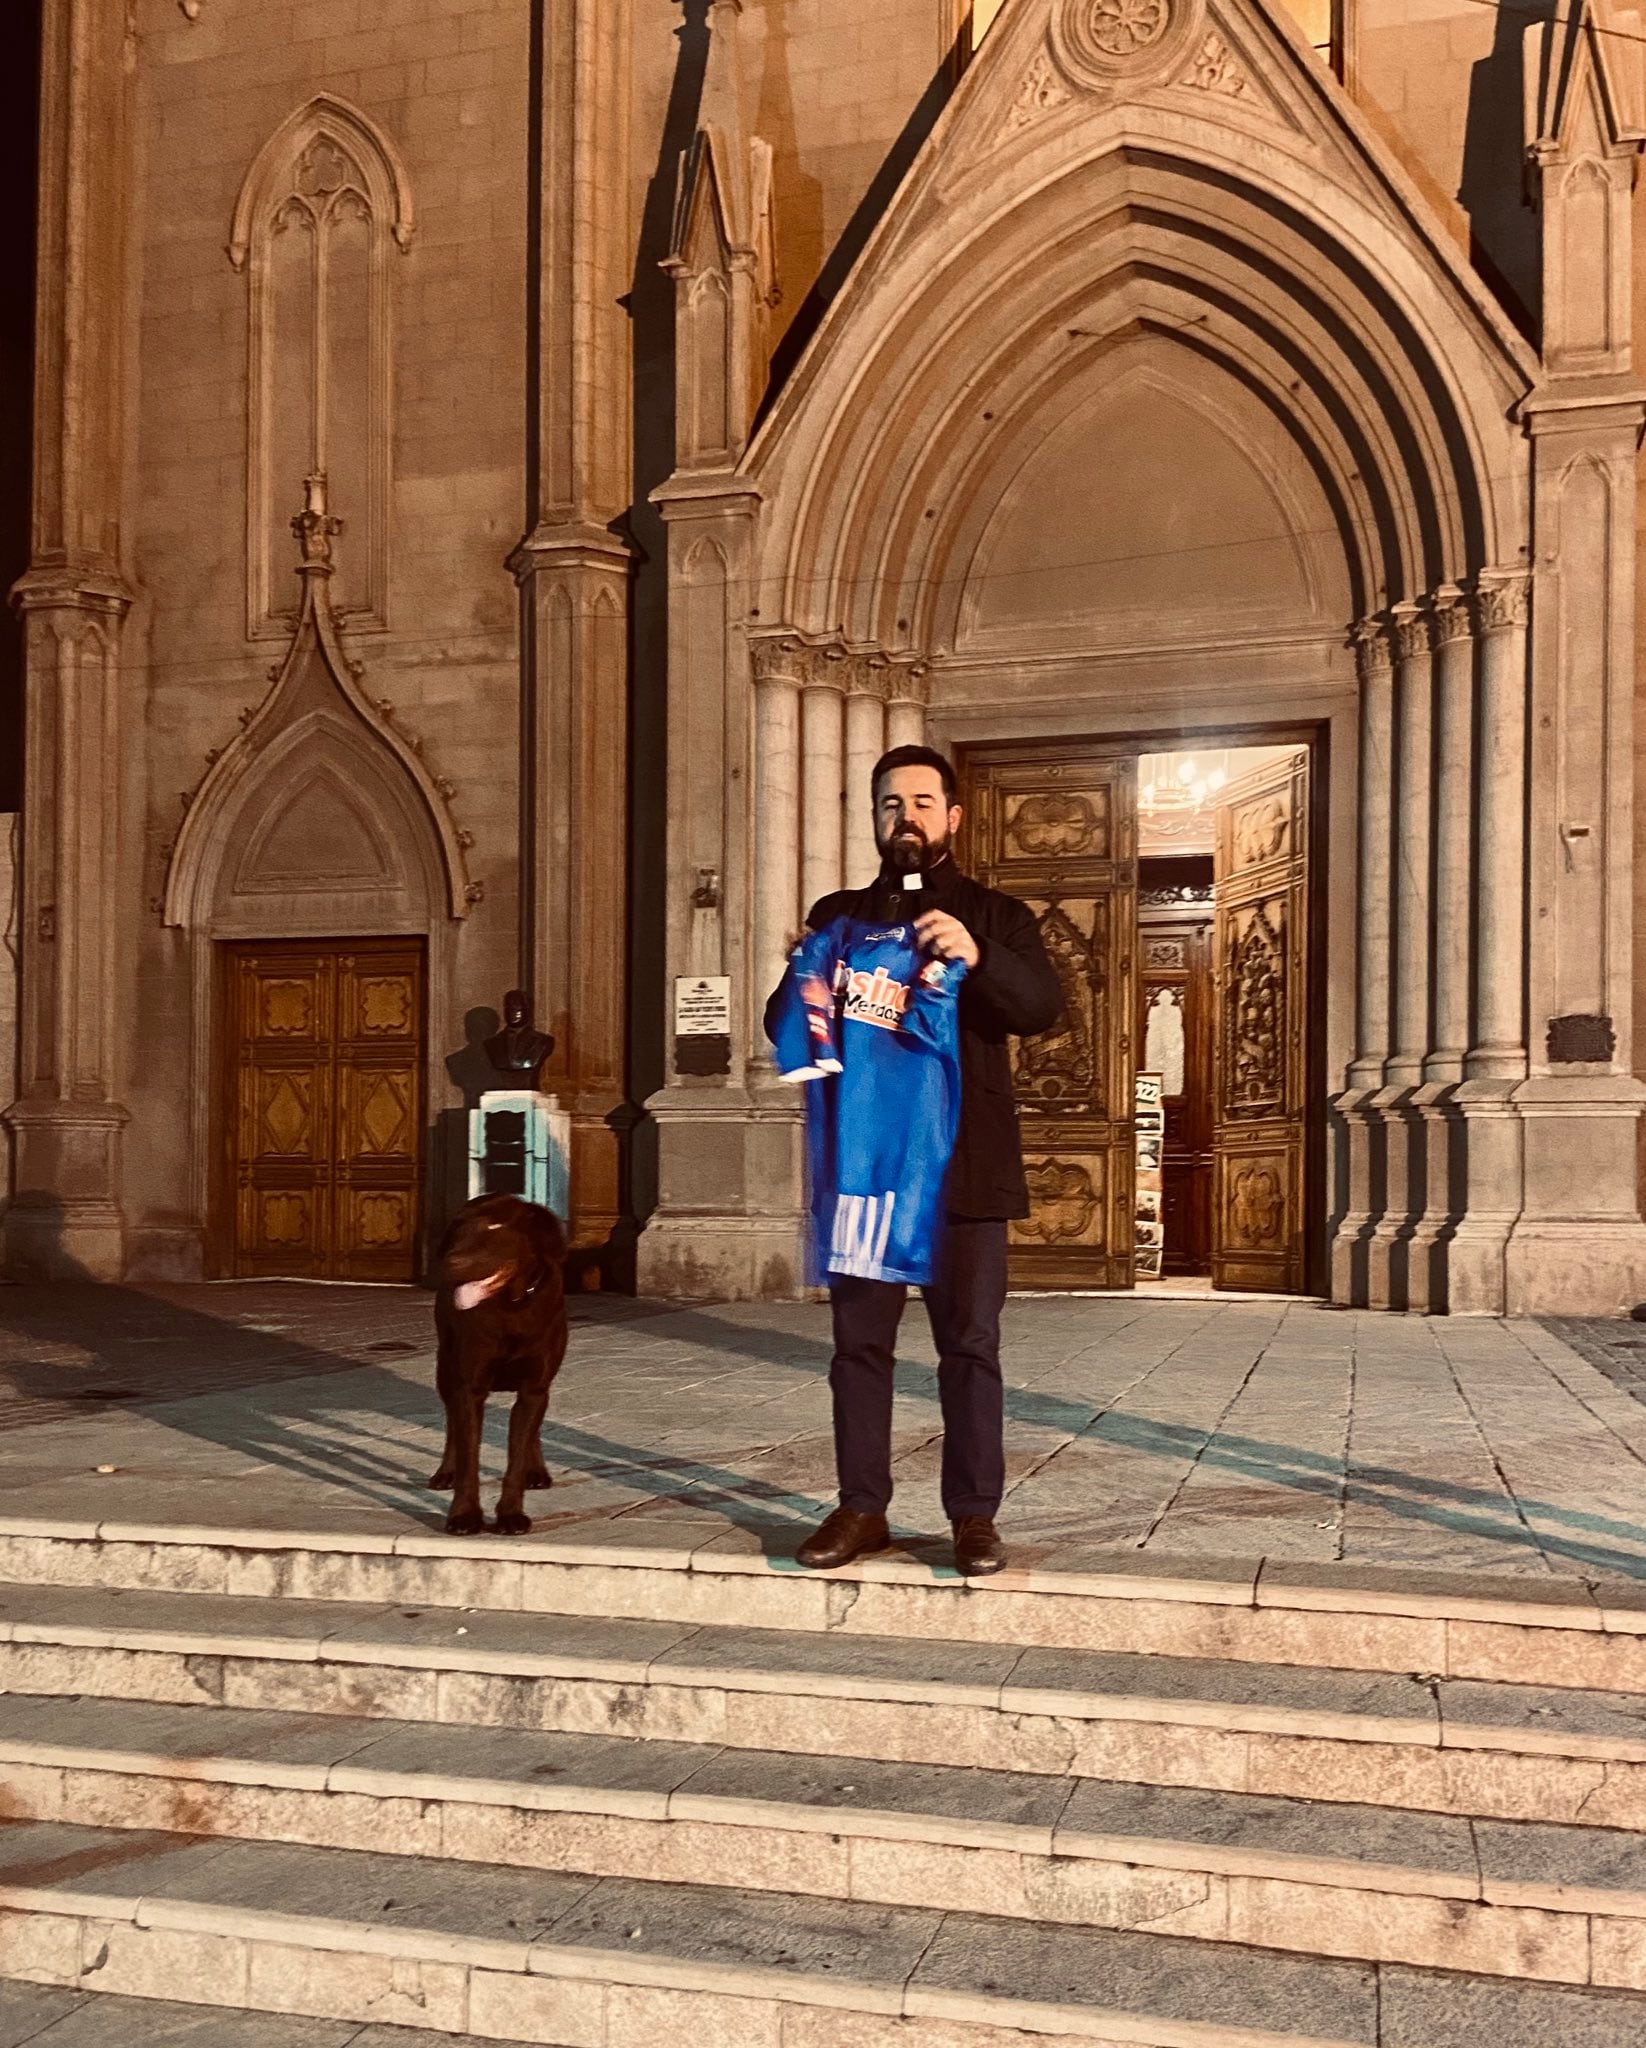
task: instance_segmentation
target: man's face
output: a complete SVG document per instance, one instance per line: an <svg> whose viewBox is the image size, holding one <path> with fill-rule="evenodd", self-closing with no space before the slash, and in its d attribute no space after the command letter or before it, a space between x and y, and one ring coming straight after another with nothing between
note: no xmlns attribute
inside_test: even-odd
<svg viewBox="0 0 1646 2048"><path fill-rule="evenodd" d="M881 777L875 792L875 827L878 849L892 866L906 872L926 867L950 848L950 842L961 821L961 810L947 801L940 772L928 765L897 767Z"/></svg>

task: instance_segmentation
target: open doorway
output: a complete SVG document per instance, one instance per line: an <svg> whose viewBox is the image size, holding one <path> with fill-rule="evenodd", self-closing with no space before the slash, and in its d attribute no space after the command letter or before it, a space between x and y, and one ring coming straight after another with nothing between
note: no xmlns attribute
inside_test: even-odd
<svg viewBox="0 0 1646 2048"><path fill-rule="evenodd" d="M1311 1195L1311 740L1259 733L1197 742L1032 740L975 746L964 752L967 863L980 879L1029 903L1065 990L1065 1016L1052 1032L1014 1047L1014 1071L1033 1213L1013 1230L1013 1285L1050 1291L1196 1283L1232 1292L1299 1293L1309 1286Z"/></svg>

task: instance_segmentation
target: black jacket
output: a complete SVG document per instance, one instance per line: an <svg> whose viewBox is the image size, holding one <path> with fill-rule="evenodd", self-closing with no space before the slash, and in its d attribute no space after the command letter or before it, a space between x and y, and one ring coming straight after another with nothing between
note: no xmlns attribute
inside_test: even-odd
<svg viewBox="0 0 1646 2048"><path fill-rule="evenodd" d="M971 1219L1009 1219L1027 1216L1029 1207L1007 1045L1008 1036L1031 1036L1050 1028L1063 1011L1063 992L1030 910L1015 898L973 881L946 858L928 873L920 895L896 897L897 879L883 876L867 889L836 892L820 900L809 913L808 926L817 931L841 915L874 923L912 917L934 907L960 919L980 945L980 962L962 984L960 999L962 1096L959 1131L946 1187L949 1214ZM781 985L767 1003L766 1032L771 1037Z"/></svg>

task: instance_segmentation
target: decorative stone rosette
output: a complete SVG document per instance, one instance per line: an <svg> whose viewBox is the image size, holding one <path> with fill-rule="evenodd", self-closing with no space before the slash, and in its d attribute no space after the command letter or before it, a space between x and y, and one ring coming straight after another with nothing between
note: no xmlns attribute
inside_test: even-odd
<svg viewBox="0 0 1646 2048"><path fill-rule="evenodd" d="M1201 0L1055 0L1049 38L1058 65L1071 82L1084 89L1097 90L1174 76L1188 57L1205 24Z"/></svg>

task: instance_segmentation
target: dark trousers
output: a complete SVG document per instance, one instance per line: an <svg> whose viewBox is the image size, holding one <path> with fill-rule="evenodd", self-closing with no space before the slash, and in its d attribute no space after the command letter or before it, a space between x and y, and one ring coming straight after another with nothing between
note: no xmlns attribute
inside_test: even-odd
<svg viewBox="0 0 1646 2048"><path fill-rule="evenodd" d="M944 1433L941 1486L944 1510L949 1519L997 1515L1004 1489L1003 1398L1000 1358L1000 1319L1006 1291L1007 1227L1004 1221L950 1219L945 1227L934 1285L922 1291L939 1357L939 1390ZM830 1373L841 1506L860 1512L885 1514L893 1494L890 1456L895 1346L908 1291L902 1284L837 1276L830 1281L835 1349Z"/></svg>

